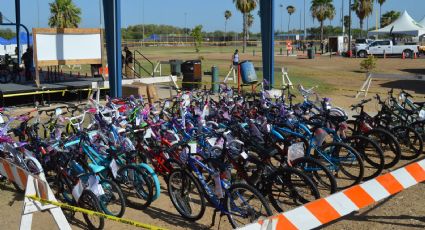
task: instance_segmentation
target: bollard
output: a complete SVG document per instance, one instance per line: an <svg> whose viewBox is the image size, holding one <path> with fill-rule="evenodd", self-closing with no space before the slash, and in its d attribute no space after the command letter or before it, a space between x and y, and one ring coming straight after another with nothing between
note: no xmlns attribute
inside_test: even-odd
<svg viewBox="0 0 425 230"><path fill-rule="evenodd" d="M253 56L255 56L255 50L253 50Z"/></svg>
<svg viewBox="0 0 425 230"><path fill-rule="evenodd" d="M383 53L383 57L385 60L386 56L386 52L384 48Z"/></svg>
<svg viewBox="0 0 425 230"><path fill-rule="evenodd" d="M411 59L414 59L414 54L413 53L415 52L411 52L410 55Z"/></svg>
<svg viewBox="0 0 425 230"><path fill-rule="evenodd" d="M283 50L284 49L280 48L280 55L283 55Z"/></svg>
<svg viewBox="0 0 425 230"><path fill-rule="evenodd" d="M318 47L314 46L314 54L318 53L317 52L317 48Z"/></svg>
<svg viewBox="0 0 425 230"><path fill-rule="evenodd" d="M218 93L219 85L218 86L219 78L219 70L217 66L212 66L211 68L212 84L211 89L212 87L212 92L214 93Z"/></svg>

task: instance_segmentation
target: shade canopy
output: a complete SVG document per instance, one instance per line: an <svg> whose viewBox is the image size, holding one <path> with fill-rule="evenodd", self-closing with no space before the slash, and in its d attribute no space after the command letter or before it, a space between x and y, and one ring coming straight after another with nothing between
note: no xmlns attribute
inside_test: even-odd
<svg viewBox="0 0 425 230"><path fill-rule="evenodd" d="M19 37L20 39L20 43L21 45L26 44L27 44L27 33L23 32L21 32ZM9 39L9 44L17 44L17 39L16 37ZM33 38L30 34L29 37L29 42L31 46L33 42Z"/></svg>
<svg viewBox="0 0 425 230"><path fill-rule="evenodd" d="M424 15L423 19L418 22L421 26L425 28L425 17Z"/></svg>
<svg viewBox="0 0 425 230"><path fill-rule="evenodd" d="M377 30L375 30L368 32L368 35L373 35L388 34L392 33L393 34L401 34L415 36L420 36L424 34L425 34L425 26L419 25L421 24L417 22L406 12L408 11L404 11L402 15L396 20L387 26Z"/></svg>
<svg viewBox="0 0 425 230"><path fill-rule="evenodd" d="M9 40L4 38L0 37L0 45L10 45L11 44Z"/></svg>

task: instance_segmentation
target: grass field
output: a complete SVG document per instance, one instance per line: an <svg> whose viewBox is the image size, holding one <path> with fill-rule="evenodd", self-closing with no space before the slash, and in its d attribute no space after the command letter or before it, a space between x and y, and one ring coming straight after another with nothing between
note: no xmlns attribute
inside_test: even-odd
<svg viewBox="0 0 425 230"><path fill-rule="evenodd" d="M315 59L311 60L307 59L305 54L298 52L298 56L293 56L279 55L281 47L275 46L275 68L284 66L288 71L290 78L294 84L302 84L306 87L318 86L318 92L338 96L344 95L352 97L362 84L365 79L365 73L360 70L360 62L364 59L356 58L349 59L337 56L323 56L317 55ZM203 72L210 71L212 66L218 66L220 74L220 79L223 80L229 69L233 52L236 47L240 52L242 47L226 46L220 46L212 47L206 46L201 48L199 53L196 53L194 47L141 47L135 48L147 57L154 63L158 61L166 61L174 59L186 60L201 59ZM397 58L379 58L377 64L377 69L373 72L400 74L418 74L425 75L425 59L421 58L413 60L412 59L404 60ZM414 81L399 81L377 80L372 83L371 92L382 92L389 88L403 88L419 94L425 93L425 85L423 81L418 82ZM240 53L240 60L251 60L257 68L262 66L261 51L261 47L247 47L246 53ZM275 85L279 87L282 81L281 72L275 72ZM162 75L170 75L170 66L165 64L162 67ZM146 69L151 70L149 63L140 57L138 59ZM211 81L211 77L206 75L203 78L203 82L207 82ZM83 66L82 74L89 70L89 66ZM262 72L258 71L257 76L262 80Z"/></svg>

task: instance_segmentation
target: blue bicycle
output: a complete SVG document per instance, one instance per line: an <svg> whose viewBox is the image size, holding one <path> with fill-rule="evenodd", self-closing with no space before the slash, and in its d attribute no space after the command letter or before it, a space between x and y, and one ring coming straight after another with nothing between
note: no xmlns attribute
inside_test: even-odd
<svg viewBox="0 0 425 230"><path fill-rule="evenodd" d="M235 182L231 182L229 168L224 165L218 169L212 168L201 161L196 155L196 147L191 143L179 144L183 146L183 151L181 152L180 159L183 164L181 168L177 169L170 174L168 184L167 183L171 201L177 210L184 218L195 221L201 218L204 214L206 206L205 197L211 202L215 210L212 220L214 225L216 213L218 211L227 216L233 228L240 227L258 220L260 218L272 215L271 209L268 203L264 197L257 189L245 183ZM205 174L207 174L212 180L207 181ZM197 139L200 135L192 138Z"/></svg>

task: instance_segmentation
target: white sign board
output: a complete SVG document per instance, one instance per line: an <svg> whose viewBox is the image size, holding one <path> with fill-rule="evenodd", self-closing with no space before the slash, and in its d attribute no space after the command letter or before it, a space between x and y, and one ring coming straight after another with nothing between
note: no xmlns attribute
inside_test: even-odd
<svg viewBox="0 0 425 230"><path fill-rule="evenodd" d="M100 34L39 34L36 36L37 48L37 57L38 61L67 60L94 59L101 59L101 53Z"/></svg>

